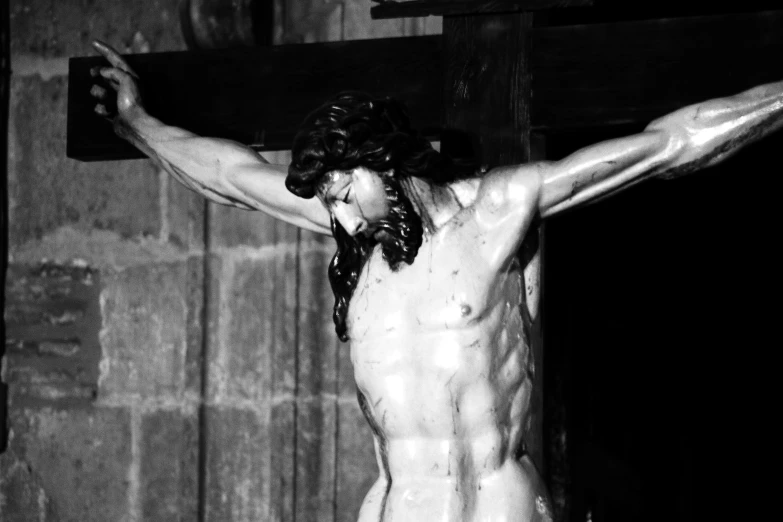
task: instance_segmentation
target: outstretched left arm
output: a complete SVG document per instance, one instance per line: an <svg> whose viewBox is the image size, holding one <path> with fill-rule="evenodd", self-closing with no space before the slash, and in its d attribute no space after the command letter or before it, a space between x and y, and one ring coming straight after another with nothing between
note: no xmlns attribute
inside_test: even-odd
<svg viewBox="0 0 783 522"><path fill-rule="evenodd" d="M745 144L758 139L783 126L783 81L760 86L730 97L715 99L686 107L654 121L640 134L608 141L584 148L560 161L540 164L541 187L539 202L539 213L544 217L600 199L650 177L673 178L717 163L734 153Z"/></svg>

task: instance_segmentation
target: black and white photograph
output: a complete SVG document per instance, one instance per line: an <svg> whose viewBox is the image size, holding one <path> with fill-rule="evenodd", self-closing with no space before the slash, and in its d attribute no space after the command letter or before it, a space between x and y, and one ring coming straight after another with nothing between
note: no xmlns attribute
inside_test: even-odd
<svg viewBox="0 0 783 522"><path fill-rule="evenodd" d="M0 2L0 165L4 338L0 362L0 522L673 522L776 519L779 428L780 203L783 166L783 4L776 0L9 0Z"/></svg>

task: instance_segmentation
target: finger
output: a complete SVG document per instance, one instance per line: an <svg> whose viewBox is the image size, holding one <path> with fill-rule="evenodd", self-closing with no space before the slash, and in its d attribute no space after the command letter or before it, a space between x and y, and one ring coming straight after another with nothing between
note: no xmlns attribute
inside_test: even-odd
<svg viewBox="0 0 783 522"><path fill-rule="evenodd" d="M119 53L107 44L99 40L94 40L92 43L93 47L111 63L114 67L122 70L132 76L138 78L136 74Z"/></svg>
<svg viewBox="0 0 783 522"><path fill-rule="evenodd" d="M92 96L96 98L101 99L105 98L107 93L106 89L98 85L93 85L90 92Z"/></svg>
<svg viewBox="0 0 783 522"><path fill-rule="evenodd" d="M115 87L119 86L121 82L129 80L128 76L125 72L120 70L116 68L102 68L99 73L104 78L110 81Z"/></svg>
<svg viewBox="0 0 783 522"><path fill-rule="evenodd" d="M96 113L101 116L107 117L110 115L109 114L106 108L103 104L97 104L94 109L95 113Z"/></svg>

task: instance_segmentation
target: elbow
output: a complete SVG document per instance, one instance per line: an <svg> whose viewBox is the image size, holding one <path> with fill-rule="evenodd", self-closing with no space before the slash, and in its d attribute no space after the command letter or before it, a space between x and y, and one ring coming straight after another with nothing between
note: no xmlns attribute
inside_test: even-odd
<svg viewBox="0 0 783 522"><path fill-rule="evenodd" d="M510 194L512 194L513 200L525 205L531 205L538 208L541 202L544 183L552 169L553 162L547 161L539 161L534 164L523 166L524 170L523 174L515 177L509 188Z"/></svg>
<svg viewBox="0 0 783 522"><path fill-rule="evenodd" d="M217 160L214 166L211 170L212 174L212 180L210 184L214 193L218 194L227 201L229 205L246 210L256 210L249 200L246 195L239 187L241 186L238 182L238 173L237 169L227 168L226 164Z"/></svg>
<svg viewBox="0 0 783 522"><path fill-rule="evenodd" d="M239 191L238 187L240 186L239 180L240 174L240 169L232 168L224 163L217 159L212 170L214 178L214 184L226 193L233 194Z"/></svg>
<svg viewBox="0 0 783 522"><path fill-rule="evenodd" d="M652 173L661 173L669 171L688 161L688 151L693 149L693 136L690 128L684 125L676 125L654 126L655 121L644 131L650 133L656 133L658 138L658 143L657 148L648 171Z"/></svg>
<svg viewBox="0 0 783 522"><path fill-rule="evenodd" d="M678 158L682 157L692 145L693 137L689 129L685 128L681 128L674 132L669 132L664 136L661 151L661 155L665 163L667 162L674 161Z"/></svg>

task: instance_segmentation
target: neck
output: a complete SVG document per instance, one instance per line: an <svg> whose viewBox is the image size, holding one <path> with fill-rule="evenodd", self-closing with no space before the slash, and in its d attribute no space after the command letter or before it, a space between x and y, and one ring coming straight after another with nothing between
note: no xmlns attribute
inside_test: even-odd
<svg viewBox="0 0 783 522"><path fill-rule="evenodd" d="M413 205L415 210L420 217L426 234L433 234L463 208L462 205L449 185L436 185L426 180L415 177L404 178L401 184L406 194Z"/></svg>

